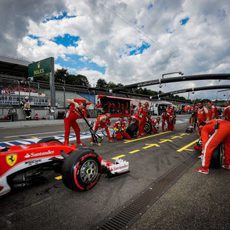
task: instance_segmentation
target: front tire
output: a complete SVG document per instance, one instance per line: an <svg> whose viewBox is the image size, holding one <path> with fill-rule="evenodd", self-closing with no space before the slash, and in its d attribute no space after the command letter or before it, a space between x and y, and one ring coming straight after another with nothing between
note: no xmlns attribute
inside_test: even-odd
<svg viewBox="0 0 230 230"><path fill-rule="evenodd" d="M64 161L62 171L62 179L65 186L72 190L77 191L86 191L92 189L98 182L100 178L101 174L101 165L99 159L99 157L93 150L89 149L84 149L82 148L70 154L70 156Z"/></svg>

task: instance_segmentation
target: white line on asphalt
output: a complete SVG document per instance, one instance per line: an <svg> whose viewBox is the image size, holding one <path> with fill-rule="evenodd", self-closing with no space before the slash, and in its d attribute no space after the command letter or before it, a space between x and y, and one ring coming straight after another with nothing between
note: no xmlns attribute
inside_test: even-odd
<svg viewBox="0 0 230 230"><path fill-rule="evenodd" d="M6 138L11 138L18 137L21 136L19 137L24 136L29 136L34 135L32 136L44 134L60 133L64 133L64 131L51 131L53 132L48 132L38 133L24 134L22 135L18 134L20 135L9 136L3 137Z"/></svg>

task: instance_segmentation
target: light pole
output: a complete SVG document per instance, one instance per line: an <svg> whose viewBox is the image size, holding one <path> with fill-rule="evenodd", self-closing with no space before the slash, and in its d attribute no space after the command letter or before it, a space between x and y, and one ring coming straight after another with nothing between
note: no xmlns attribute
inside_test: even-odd
<svg viewBox="0 0 230 230"><path fill-rule="evenodd" d="M20 91L20 82L21 81L17 80L18 85L19 99L19 107L20 105L21 100Z"/></svg>
<svg viewBox="0 0 230 230"><path fill-rule="evenodd" d="M66 112L66 94L65 90L66 80L64 79L63 93L64 95L63 94L64 98L64 109Z"/></svg>

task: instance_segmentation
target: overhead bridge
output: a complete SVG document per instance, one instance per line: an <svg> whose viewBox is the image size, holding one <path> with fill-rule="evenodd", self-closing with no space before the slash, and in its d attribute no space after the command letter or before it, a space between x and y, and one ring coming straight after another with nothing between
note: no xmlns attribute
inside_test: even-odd
<svg viewBox="0 0 230 230"><path fill-rule="evenodd" d="M124 87L119 87L113 90L114 92L117 91L121 91L125 89L143 87L153 85L157 85L166 83L170 83L188 81L207 80L230 80L230 73L224 73L222 74L204 74L192 75L176 76L178 77L162 78L164 77L154 80L146 81L132 84L123 86Z"/></svg>

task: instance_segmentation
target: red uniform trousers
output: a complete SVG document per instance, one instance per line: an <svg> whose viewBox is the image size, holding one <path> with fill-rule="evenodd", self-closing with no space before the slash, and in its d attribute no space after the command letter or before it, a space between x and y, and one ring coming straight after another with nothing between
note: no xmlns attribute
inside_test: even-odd
<svg viewBox="0 0 230 230"><path fill-rule="evenodd" d="M203 154L204 152L204 157L202 163L203 168L208 169L210 165L210 163L212 156L213 152L220 143L224 143L224 149L225 155L224 164L229 165L230 165L230 122L225 120L221 121L219 121L219 128L215 130L214 134L209 138L204 147Z"/></svg>
<svg viewBox="0 0 230 230"><path fill-rule="evenodd" d="M104 123L101 122L101 123L96 122L93 128L93 129L96 133L99 128L104 128L106 132L108 139L109 140L111 140L110 132L109 131L108 126Z"/></svg>
<svg viewBox="0 0 230 230"><path fill-rule="evenodd" d="M76 143L79 144L81 143L80 138L80 129L78 124L77 124L76 120L77 119L73 120L69 118L65 118L64 121L65 131L65 135L64 140L65 138L64 144L67 145L69 144L69 142L70 128L72 127L75 133L76 137Z"/></svg>
<svg viewBox="0 0 230 230"><path fill-rule="evenodd" d="M204 151L204 146L205 146L209 138L215 131L215 125L217 124L217 120L213 120L209 121L207 124L206 123L203 127L201 131L202 148Z"/></svg>
<svg viewBox="0 0 230 230"><path fill-rule="evenodd" d="M168 127L167 130L172 131L174 130L174 116L170 115L168 119L167 120Z"/></svg>

